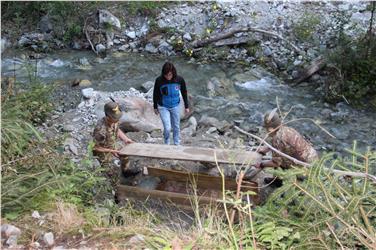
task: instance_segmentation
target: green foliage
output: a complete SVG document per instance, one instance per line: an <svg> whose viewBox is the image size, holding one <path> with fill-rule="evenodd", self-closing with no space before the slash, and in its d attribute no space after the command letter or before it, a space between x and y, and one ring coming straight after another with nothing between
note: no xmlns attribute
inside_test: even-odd
<svg viewBox="0 0 376 250"><path fill-rule="evenodd" d="M130 1L132 2L127 2L126 8L129 14L133 15L140 14L149 16L154 17L157 15L157 10L168 5L168 2L150 1Z"/></svg>
<svg viewBox="0 0 376 250"><path fill-rule="evenodd" d="M317 30L320 23L320 17L310 12L305 12L302 16L298 21L294 23L292 27L293 31L293 33L298 40L303 41L307 41L311 40L314 33Z"/></svg>
<svg viewBox="0 0 376 250"><path fill-rule="evenodd" d="M247 43L245 46L246 51L247 49L247 54L250 56L255 57L258 50L259 51L261 49L260 44L261 43L257 40L252 40L248 42Z"/></svg>
<svg viewBox="0 0 376 250"><path fill-rule="evenodd" d="M339 46L330 53L328 58L331 64L337 69L337 73L340 77L339 81L332 83L332 90L329 94L329 99L338 99L343 95L349 100L355 102L365 100L362 98L372 97L376 96L376 34L367 34L367 36L354 41L352 38L344 34L343 33L339 42Z"/></svg>
<svg viewBox="0 0 376 250"><path fill-rule="evenodd" d="M48 142L31 144L23 151L27 152L26 156L5 164L2 169L2 182L1 207L2 217L10 219L14 219L23 213L37 209L45 209L51 207L56 200L63 200L72 204L83 206L84 205L94 205L94 188L100 189L103 179L100 175L100 169L94 169L84 164L80 167L72 162L65 156L59 153L59 141L50 141Z"/></svg>
<svg viewBox="0 0 376 250"><path fill-rule="evenodd" d="M67 30L64 34L63 40L66 42L71 41L73 39L82 35L82 27L79 25L75 23L72 23L68 25Z"/></svg>
<svg viewBox="0 0 376 250"><path fill-rule="evenodd" d="M257 239L262 243L266 245L270 245L272 249L287 249L287 247L290 247L295 240L299 241L300 237L300 236L299 232L297 232L293 235L292 236L293 229L289 228L290 227L277 226L272 222L266 222L268 223L256 225L256 231Z"/></svg>
<svg viewBox="0 0 376 250"><path fill-rule="evenodd" d="M41 137L33 125L40 124L44 121L51 110L52 110L53 106L48 96L52 89L52 87L40 84L41 83L32 83L27 89L16 91L16 93L11 95L8 93L3 92L2 98L1 135L2 133L1 144L2 153L1 158L3 162L5 162L23 154L26 147L34 140L37 142L41 140Z"/></svg>
<svg viewBox="0 0 376 250"><path fill-rule="evenodd" d="M352 249L360 247L370 248L376 240L374 233L376 222L376 213L374 209L376 205L376 192L369 180L363 178L347 179L331 173L323 168L350 170L366 173L376 166L376 152L367 151L363 155L351 149L351 159L333 159L331 155L324 156L312 169L299 169L287 171L277 171L278 175L283 177L284 185L273 194L266 205L255 210L255 215L257 224L257 228L258 240L262 241L265 246L272 249L278 244L281 248L288 247L309 249L326 248L335 249L341 247ZM303 182L297 180L298 175L307 177ZM281 229L277 234L277 228ZM260 235L265 235L262 239Z"/></svg>

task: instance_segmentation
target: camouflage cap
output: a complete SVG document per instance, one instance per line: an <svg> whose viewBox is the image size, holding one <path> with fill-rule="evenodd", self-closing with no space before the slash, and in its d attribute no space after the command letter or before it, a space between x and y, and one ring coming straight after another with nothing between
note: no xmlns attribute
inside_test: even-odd
<svg viewBox="0 0 376 250"><path fill-rule="evenodd" d="M281 121L282 122L276 108L272 110L267 112L264 116L264 127L269 128L275 128L281 125Z"/></svg>
<svg viewBox="0 0 376 250"><path fill-rule="evenodd" d="M111 118L116 121L120 119L122 115L122 111L121 113L119 106L116 102L109 102L105 104L104 109L105 115Z"/></svg>

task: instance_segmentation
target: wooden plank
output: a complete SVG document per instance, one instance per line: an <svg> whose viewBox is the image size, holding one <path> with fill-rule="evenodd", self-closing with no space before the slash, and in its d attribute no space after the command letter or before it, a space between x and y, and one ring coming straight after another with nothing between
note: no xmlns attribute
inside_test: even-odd
<svg viewBox="0 0 376 250"><path fill-rule="evenodd" d="M194 196L180 193L176 193L156 190L151 190L143 189L136 187L122 185L118 185L117 195L120 200L123 200L127 198L133 198L141 200L145 200L149 198L159 199L165 201L170 201L176 204L187 206L191 206L191 201L194 201ZM209 197L202 196L198 198L199 204L212 204L218 201L214 199Z"/></svg>
<svg viewBox="0 0 376 250"><path fill-rule="evenodd" d="M195 179L198 190L215 190L222 193L222 181L221 177L211 176L201 174L181 172L180 171L170 170L148 167L148 175L153 176L161 177L165 179L165 181L174 181L184 183L191 182L193 177ZM145 200L149 198L160 199L166 201L170 201L176 204L186 206L190 206L192 201L195 197L191 195L166 191L142 189L138 187L119 185L118 188L118 198L122 199L131 198ZM241 190L244 191L253 191L257 194L251 196L252 202L257 205L259 202L257 183L251 182L243 182ZM235 180L225 178L225 186L226 190L236 191L237 185ZM214 198L203 195L198 198L200 204L206 204L220 202Z"/></svg>
<svg viewBox="0 0 376 250"><path fill-rule="evenodd" d="M168 180L186 183L192 183L193 179L194 179L198 189L212 189L222 191L222 177L212 176L196 173L188 173L172 170L161 169L159 168L148 167L148 175L160 177L164 178ZM236 191L237 187L237 182L233 179L225 178L225 189L228 190ZM243 183L247 185L242 185L242 191L247 191L251 190L257 193L257 183L251 182Z"/></svg>
<svg viewBox="0 0 376 250"><path fill-rule="evenodd" d="M160 144L131 143L121 149L120 154L121 155L144 157L156 158L165 159L184 160L188 161L209 162L216 163L215 154L216 154L218 164L219 163L232 164L243 165L253 165L256 163L261 161L262 156L258 153L249 151L235 150L216 149L195 147L183 146L176 146Z"/></svg>

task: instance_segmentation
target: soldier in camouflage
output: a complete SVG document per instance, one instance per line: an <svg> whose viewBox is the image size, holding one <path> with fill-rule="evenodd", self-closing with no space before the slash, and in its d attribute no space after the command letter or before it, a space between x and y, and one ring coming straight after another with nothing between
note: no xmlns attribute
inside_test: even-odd
<svg viewBox="0 0 376 250"><path fill-rule="evenodd" d="M98 122L94 130L93 135L95 145L93 150L95 155L100 162L102 167L106 170L107 175L111 182L111 184L116 195L116 188L119 181L120 174L120 170L115 164L113 160L113 156L120 158L119 157L119 152L116 146L117 137L127 144L134 142L126 136L119 128L119 122L118 122L122 115L119 106L116 102L110 102L105 104L104 108L105 116L100 120ZM121 167L123 171L129 168L129 162L128 157L124 157L120 157Z"/></svg>
<svg viewBox="0 0 376 250"><path fill-rule="evenodd" d="M316 151L310 143L305 140L301 134L294 129L290 127L282 125L282 122L278 114L276 108L274 110L265 114L264 119L264 126L269 133L272 138L272 146L278 150L294 158L304 162L310 163L318 159L318 155ZM292 161L273 152L272 159L271 161L264 161L260 163L260 167L276 167L289 168L291 165L295 165ZM266 147L262 147L258 152L262 154L266 154L270 149Z"/></svg>

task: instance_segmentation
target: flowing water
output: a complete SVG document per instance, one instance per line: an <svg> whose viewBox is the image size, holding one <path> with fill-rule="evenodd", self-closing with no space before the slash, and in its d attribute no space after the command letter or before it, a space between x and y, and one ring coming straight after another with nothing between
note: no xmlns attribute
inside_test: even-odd
<svg viewBox="0 0 376 250"><path fill-rule="evenodd" d="M340 103L334 106L326 103L321 100L319 91L316 91L314 86L296 87L292 88L284 84L274 76L261 68L227 64L210 63L206 64L199 64L183 58L167 58L175 64L179 75L185 77L189 94L193 96L196 119L204 114L231 122L236 121L242 127L257 133L261 129L263 113L268 110L277 107L277 102L284 113L290 111L286 119L309 118L314 120L337 138L332 138L312 122L307 120L296 121L290 124L312 141L316 148L321 152L334 150L342 152L344 148L350 148L353 140L357 140L359 147L364 149L369 145L374 151L376 147L376 116L375 112L364 110L357 110L344 103ZM37 60L23 60L20 52L13 51L7 54L3 54L2 63L2 76L13 76L15 70L18 81L28 82L28 74L37 75L42 81L47 83L59 81L69 86L73 79L89 79L92 83L92 87L97 90L110 91L127 90L131 87L139 89L143 83L154 80L160 74L162 65L168 59L157 56L128 53L116 53L109 55L104 59L96 58L93 52L62 51L50 54L45 58ZM228 84L223 89L219 88L220 96L210 97L207 88L207 84L213 77ZM85 58L87 59L90 65L85 65ZM33 67L26 67L28 63ZM71 92L78 91L72 88Z"/></svg>

